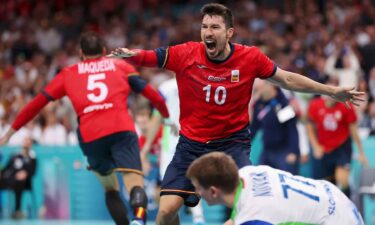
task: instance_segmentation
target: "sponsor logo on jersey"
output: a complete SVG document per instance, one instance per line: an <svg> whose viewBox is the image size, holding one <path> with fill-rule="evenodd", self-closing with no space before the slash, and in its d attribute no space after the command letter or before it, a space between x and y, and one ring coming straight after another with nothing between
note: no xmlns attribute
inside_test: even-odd
<svg viewBox="0 0 375 225"><path fill-rule="evenodd" d="M84 114L89 113L94 111L103 110L109 109L113 107L113 104L111 103L103 103L105 104L100 104L92 105L85 107L83 111Z"/></svg>
<svg viewBox="0 0 375 225"><path fill-rule="evenodd" d="M210 75L209 77L208 75L208 80L211 81L218 82L226 80L226 78L224 77L217 77Z"/></svg>
<svg viewBox="0 0 375 225"><path fill-rule="evenodd" d="M240 76L239 70L232 70L231 73L231 82L239 82Z"/></svg>

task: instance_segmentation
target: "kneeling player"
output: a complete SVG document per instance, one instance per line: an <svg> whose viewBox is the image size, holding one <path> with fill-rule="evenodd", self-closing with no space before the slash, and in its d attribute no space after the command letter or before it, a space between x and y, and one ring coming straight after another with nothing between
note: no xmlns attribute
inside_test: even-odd
<svg viewBox="0 0 375 225"><path fill-rule="evenodd" d="M328 181L319 180L315 180L299 176L294 176L287 172L279 170L266 166L246 166L239 170L232 158L224 153L218 152L213 152L200 157L191 164L187 172L187 177L191 179L197 193L203 197L210 204L224 204L232 209L231 219L224 224L247 225L299 224L354 225L363 225L364 223L360 214L352 202L336 187Z"/></svg>

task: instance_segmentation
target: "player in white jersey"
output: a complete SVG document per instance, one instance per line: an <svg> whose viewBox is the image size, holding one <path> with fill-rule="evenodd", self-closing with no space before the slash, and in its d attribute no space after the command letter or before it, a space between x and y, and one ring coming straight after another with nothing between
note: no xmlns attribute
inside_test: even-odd
<svg viewBox="0 0 375 225"><path fill-rule="evenodd" d="M164 121L168 126L163 126L161 151L160 154L160 178L162 181L167 168L173 157L175 152L179 137L178 133L179 127L179 117L180 113L179 108L179 99L177 83L175 77L162 83L159 87L159 91L165 99L166 105L169 110L170 114L168 121ZM148 152L157 134L158 129L163 122L163 117L156 111L151 119L150 125L144 146L141 151L144 155ZM191 209L193 220L194 225L204 225L204 219L202 206L203 205L199 204Z"/></svg>
<svg viewBox="0 0 375 225"><path fill-rule="evenodd" d="M212 152L201 157L194 161L190 166L187 172L187 176L192 182L196 189L196 192L210 204L224 204L233 209L231 217L225 224L244 225L339 225L365 225L360 214L352 202L335 186L327 181L311 179L299 176L294 176L287 172L266 166L247 166L238 171L236 164L231 157L221 152Z"/></svg>

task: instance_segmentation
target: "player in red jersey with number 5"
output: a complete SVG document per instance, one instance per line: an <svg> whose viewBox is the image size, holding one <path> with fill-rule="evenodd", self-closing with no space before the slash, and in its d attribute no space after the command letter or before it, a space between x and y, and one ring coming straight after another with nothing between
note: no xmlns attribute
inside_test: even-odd
<svg viewBox="0 0 375 225"><path fill-rule="evenodd" d="M42 93L38 95L19 113L10 129L0 141L0 144L5 144L12 135L16 131L37 115L40 110L51 100L59 99L65 96L69 97L77 114L79 123L78 135L81 149L87 158L90 166L105 189L107 207L116 224L121 225L129 224L126 208L120 197L117 179L114 171L121 171L126 188L130 194L130 204L134 213L135 217L131 224L141 224L146 221L147 197L144 190L143 176L139 152L139 145L133 121L128 112L127 99L131 89L149 99L164 117L169 117L168 111L161 95L147 83L139 77L135 68L122 60L104 58L105 50L103 43L96 33L90 32L82 35L80 41L82 62L66 67L47 85Z"/></svg>
<svg viewBox="0 0 375 225"><path fill-rule="evenodd" d="M222 151L232 156L239 168L250 164L250 146L248 106L251 96L253 83L256 78L267 79L282 87L290 90L329 95L339 101L345 102L351 101L355 104L362 100L362 93L354 91L353 88L334 87L320 84L300 75L280 69L256 47L251 47L229 42L234 33L232 12L224 5L212 3L204 5L201 10L202 14L201 35L202 42L189 42L166 48L160 48L153 50L131 50L124 48L115 49L108 57L126 58L128 62L136 65L165 68L175 72L178 86L180 102L180 137L173 160L168 167L162 183L160 205L157 220L157 225L166 224L170 225L179 224L178 209L184 204L194 206L199 200L190 181L185 176L186 170L193 160L204 154L216 150Z"/></svg>

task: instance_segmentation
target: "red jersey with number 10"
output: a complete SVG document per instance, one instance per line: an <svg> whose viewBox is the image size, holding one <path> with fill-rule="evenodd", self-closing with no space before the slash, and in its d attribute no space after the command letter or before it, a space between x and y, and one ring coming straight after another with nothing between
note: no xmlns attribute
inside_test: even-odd
<svg viewBox="0 0 375 225"><path fill-rule="evenodd" d="M276 70L275 64L257 48L235 44L231 44L231 53L226 60L219 62L210 61L206 55L204 43L194 42L188 42L183 44L169 47L164 54L157 50L158 62L164 62L163 67L175 72L178 86L180 101L180 115L181 133L190 139L201 142L205 142L227 137L236 132L244 128L249 124L248 105L251 98L253 83L256 78L266 79L272 76Z"/></svg>
<svg viewBox="0 0 375 225"><path fill-rule="evenodd" d="M110 134L122 131L135 131L134 125L133 121L128 112L127 101L130 90L130 86L128 82L128 76L138 74L134 67L121 60L109 59L104 57L84 61L65 68L47 85L44 91L51 99L59 99L66 95L69 97L78 116L79 120L79 129L84 142L88 142Z"/></svg>

